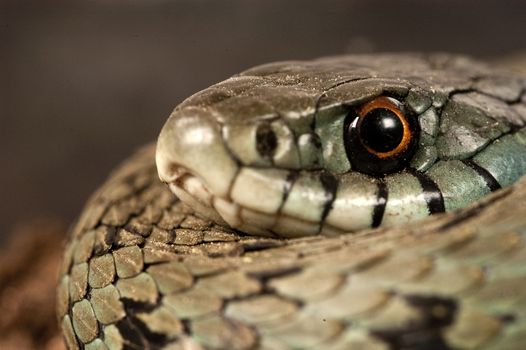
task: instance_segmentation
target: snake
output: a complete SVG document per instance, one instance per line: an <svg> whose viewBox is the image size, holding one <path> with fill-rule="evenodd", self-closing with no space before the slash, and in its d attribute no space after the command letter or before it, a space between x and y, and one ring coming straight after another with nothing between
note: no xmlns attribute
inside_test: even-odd
<svg viewBox="0 0 526 350"><path fill-rule="evenodd" d="M122 163L94 193L69 231L57 288L57 319L68 349L193 349L366 349L376 350L523 349L526 333L526 181L526 95L526 79L462 55L405 53L327 56L309 61L288 61L265 64L244 71L195 94L178 105L163 126L156 143L144 146Z"/></svg>

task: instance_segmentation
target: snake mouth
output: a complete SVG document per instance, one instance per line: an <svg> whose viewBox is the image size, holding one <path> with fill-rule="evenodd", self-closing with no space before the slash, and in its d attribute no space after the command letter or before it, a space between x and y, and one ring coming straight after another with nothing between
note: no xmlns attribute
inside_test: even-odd
<svg viewBox="0 0 526 350"><path fill-rule="evenodd" d="M173 193L184 203L194 210L198 214L219 224L224 226L228 224L217 211L214 207L214 195L201 179L183 166L174 165L172 168L172 179L167 183L172 193Z"/></svg>
<svg viewBox="0 0 526 350"><path fill-rule="evenodd" d="M279 210L275 213L266 213L238 202L230 196L219 196L213 192L201 178L182 166L172 165L172 178L168 183L170 190L183 202L200 215L222 226L226 225L243 232L259 236L292 238L318 234L331 235L337 235L345 232L328 224L321 226L320 222L307 220L283 213ZM236 176L236 180L243 177L241 170Z"/></svg>

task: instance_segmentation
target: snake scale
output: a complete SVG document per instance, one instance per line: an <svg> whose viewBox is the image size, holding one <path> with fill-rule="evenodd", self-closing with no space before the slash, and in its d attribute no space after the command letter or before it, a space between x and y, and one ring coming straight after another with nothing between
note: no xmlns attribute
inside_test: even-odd
<svg viewBox="0 0 526 350"><path fill-rule="evenodd" d="M526 80L464 57L441 54L380 54L330 57L316 60L280 62L255 67L191 96L176 108L161 131L157 144L146 146L115 170L90 199L71 231L65 250L57 291L58 318L68 349L377 349L523 349L526 332L526 180L519 179L526 171Z"/></svg>

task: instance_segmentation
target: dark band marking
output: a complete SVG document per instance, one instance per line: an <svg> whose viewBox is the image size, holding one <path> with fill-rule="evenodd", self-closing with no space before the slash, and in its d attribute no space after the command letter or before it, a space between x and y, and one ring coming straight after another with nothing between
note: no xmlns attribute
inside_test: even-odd
<svg viewBox="0 0 526 350"><path fill-rule="evenodd" d="M115 325L124 339L126 339L125 345L122 350L130 350L144 348L148 347L147 341L138 329L136 325L132 322L130 318L124 318L116 323Z"/></svg>
<svg viewBox="0 0 526 350"><path fill-rule="evenodd" d="M501 189L501 186L492 174L487 170L473 161L472 159L467 159L462 161L465 165L469 166L472 169L484 180L488 187L492 192Z"/></svg>
<svg viewBox="0 0 526 350"><path fill-rule="evenodd" d="M502 323L507 324L513 323L517 321L517 315L512 313L504 313L506 314L502 314L498 315L498 318Z"/></svg>
<svg viewBox="0 0 526 350"><path fill-rule="evenodd" d="M329 173L324 171L320 173L320 181L326 193L327 197L327 201L325 202L321 218L321 225L323 223L328 214L332 208L333 203L336 197L336 193L339 183L336 177Z"/></svg>
<svg viewBox="0 0 526 350"><path fill-rule="evenodd" d="M283 194L281 203L278 209L278 213L281 213L281 211L286 201L295 182L299 175L299 171L290 171L287 176L285 180L285 183L283 187Z"/></svg>
<svg viewBox="0 0 526 350"><path fill-rule="evenodd" d="M413 169L408 169L409 173L416 177L420 184L422 188L429 212L430 214L441 213L445 212L445 207L443 195L437 184L428 176L426 174Z"/></svg>
<svg viewBox="0 0 526 350"><path fill-rule="evenodd" d="M289 172L285 180L283 191L282 203L285 203L289 195L294 183L298 177L299 176L299 172L295 171L290 171L292 172Z"/></svg>
<svg viewBox="0 0 526 350"><path fill-rule="evenodd" d="M375 228L379 226L382 222L388 197L388 189L386 184L383 178L378 180L378 185L377 202L373 210L372 227Z"/></svg>
<svg viewBox="0 0 526 350"><path fill-rule="evenodd" d="M136 317L137 314L144 312L150 312L155 309L155 305L148 304L143 302L139 302L126 298L122 299L126 311L127 317L119 321L115 324L125 339L129 340L129 343L123 348L129 350L145 348L159 349L164 347L171 341L168 337L159 333L152 332L144 322Z"/></svg>
<svg viewBox="0 0 526 350"><path fill-rule="evenodd" d="M419 317L413 322L406 322L405 324L395 327L372 331L373 335L390 345L389 349L398 350L410 349L413 350L451 350L453 349L444 338L443 330L453 324L457 316L458 308L458 304L454 299L444 297L428 295L400 295L404 300Z"/></svg>

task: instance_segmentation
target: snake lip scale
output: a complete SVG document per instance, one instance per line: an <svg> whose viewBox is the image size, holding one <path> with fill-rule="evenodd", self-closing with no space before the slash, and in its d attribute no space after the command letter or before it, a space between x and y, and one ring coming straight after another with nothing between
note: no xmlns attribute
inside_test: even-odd
<svg viewBox="0 0 526 350"><path fill-rule="evenodd" d="M443 54L378 54L327 57L309 61L277 62L251 68L191 96L176 107L161 130L156 144L143 147L117 168L88 201L71 230L65 249L57 290L57 316L68 349L107 350L148 349L271 349L358 349L385 350L522 349L526 333L526 177L526 79L462 56Z"/></svg>

